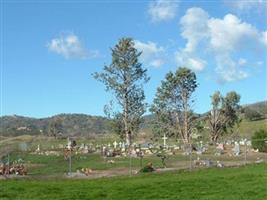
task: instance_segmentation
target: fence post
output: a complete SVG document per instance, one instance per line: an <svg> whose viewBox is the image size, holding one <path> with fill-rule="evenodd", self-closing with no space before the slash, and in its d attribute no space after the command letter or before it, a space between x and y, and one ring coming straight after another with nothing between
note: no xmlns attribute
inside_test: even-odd
<svg viewBox="0 0 267 200"><path fill-rule="evenodd" d="M192 143L190 141L190 171L192 171Z"/></svg>
<svg viewBox="0 0 267 200"><path fill-rule="evenodd" d="M71 176L72 171L71 167L72 169L72 154L70 149L69 162L69 176Z"/></svg>
<svg viewBox="0 0 267 200"><path fill-rule="evenodd" d="M10 154L8 152L8 176L10 172Z"/></svg>
<svg viewBox="0 0 267 200"><path fill-rule="evenodd" d="M245 140L245 166L247 163L247 140Z"/></svg>
<svg viewBox="0 0 267 200"><path fill-rule="evenodd" d="M132 154L131 149L129 153L130 159L130 176L132 176Z"/></svg>

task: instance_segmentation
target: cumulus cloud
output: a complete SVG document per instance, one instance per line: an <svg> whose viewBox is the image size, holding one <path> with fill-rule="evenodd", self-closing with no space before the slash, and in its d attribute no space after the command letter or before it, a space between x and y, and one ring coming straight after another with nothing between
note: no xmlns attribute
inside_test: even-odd
<svg viewBox="0 0 267 200"><path fill-rule="evenodd" d="M50 42L48 42L47 46L50 51L63 56L68 59L69 58L80 58L84 59L90 57L95 57L98 55L98 51L90 51L84 47L84 46L80 40L75 34L71 33L66 33L68 34L62 34L58 37L57 38L53 38Z"/></svg>
<svg viewBox="0 0 267 200"><path fill-rule="evenodd" d="M163 53L164 55L165 50L163 47L159 46L155 43L150 41L146 43L138 40L135 40L135 47L137 50L142 52L141 57L140 57L142 62L143 62L147 65L154 67L159 67L164 64Z"/></svg>
<svg viewBox="0 0 267 200"><path fill-rule="evenodd" d="M257 28L241 20L236 15L228 14L221 18L213 18L203 9L194 7L187 10L186 14L180 19L181 29L181 36L187 40L185 47L176 52L176 60L179 65L187 65L191 68L196 71L204 70L207 64L201 57L200 55L206 54L206 56L213 57L216 65L215 71L219 77L217 78L228 82L243 79L249 76L248 72L244 68L247 64L247 60L238 56L242 55L242 53L248 53L252 54L263 55L266 50L267 43L266 40L266 32L258 30Z"/></svg>
<svg viewBox="0 0 267 200"><path fill-rule="evenodd" d="M178 1L168 0L156 0L149 3L148 14L150 15L152 22L168 21L169 20L173 19L176 15L177 10L179 3Z"/></svg>
<svg viewBox="0 0 267 200"><path fill-rule="evenodd" d="M195 56L189 53L185 51L177 51L175 54L175 59L178 65L187 67L193 70L194 71L199 72L204 70L207 64L205 60L202 60L202 59Z"/></svg>

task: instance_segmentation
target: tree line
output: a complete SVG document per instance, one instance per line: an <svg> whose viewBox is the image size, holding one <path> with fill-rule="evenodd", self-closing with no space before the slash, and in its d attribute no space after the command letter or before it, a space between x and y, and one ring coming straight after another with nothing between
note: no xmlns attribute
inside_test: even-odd
<svg viewBox="0 0 267 200"><path fill-rule="evenodd" d="M149 80L146 69L142 65L139 59L142 53L136 49L132 38L121 38L118 42L111 50L112 60L110 65L105 65L102 71L94 73L93 76L105 85L107 91L111 92L114 96L119 109L114 110L113 103L105 106L105 112L112 120L114 130L122 136L128 145L132 144L134 134L137 133L142 122L142 117L148 106L145 102L144 86ZM155 116L154 131L161 135L166 134L181 140L186 144L191 143L191 138L193 131L197 126L197 122L193 107L195 100L193 95L199 84L195 73L187 67L180 67L174 72L170 72L166 74L165 79L161 81L152 104L148 107L151 112ZM233 91L228 93L223 97L218 90L211 97L211 103L212 107L208 117L208 127L210 134L210 143L216 143L220 137L224 134L232 131L234 126L240 122L238 115L240 107L240 95Z"/></svg>

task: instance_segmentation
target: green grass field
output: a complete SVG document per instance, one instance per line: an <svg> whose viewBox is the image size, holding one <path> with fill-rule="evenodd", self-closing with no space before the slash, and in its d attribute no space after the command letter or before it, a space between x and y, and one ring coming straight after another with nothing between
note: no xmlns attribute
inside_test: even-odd
<svg viewBox="0 0 267 200"><path fill-rule="evenodd" d="M232 200L247 199L264 200L267 196L267 164L260 164L258 165L252 165L239 168L214 169L204 169L191 172L187 171L180 171L163 173L143 174L131 177L123 176L125 177L104 178L93 180L62 179L54 180L28 180L24 179L18 180L10 180L0 181L0 200L32 199L51 199L55 200L60 199L124 199L163 199L174 200L181 199L185 200L190 199L211 199L218 200L223 199Z"/></svg>

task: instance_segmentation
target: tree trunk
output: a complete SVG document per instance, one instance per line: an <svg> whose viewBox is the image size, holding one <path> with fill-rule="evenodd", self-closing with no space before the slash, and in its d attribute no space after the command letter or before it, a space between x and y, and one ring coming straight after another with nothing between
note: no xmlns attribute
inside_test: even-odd
<svg viewBox="0 0 267 200"><path fill-rule="evenodd" d="M185 92L184 92L182 96L183 105L184 111L183 110L184 114L183 112L184 116L183 123L184 125L183 130L184 128L185 141L187 144L190 143L190 135L188 131L188 111L187 104L187 100Z"/></svg>
<svg viewBox="0 0 267 200"><path fill-rule="evenodd" d="M129 129L129 122L128 118L129 108L128 102L127 89L125 90L124 99L124 111L123 109L124 117L124 128L126 143L128 146L129 148L131 144L131 131Z"/></svg>

